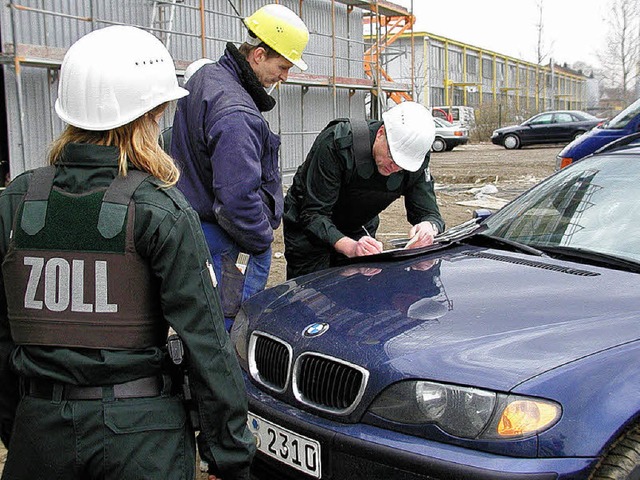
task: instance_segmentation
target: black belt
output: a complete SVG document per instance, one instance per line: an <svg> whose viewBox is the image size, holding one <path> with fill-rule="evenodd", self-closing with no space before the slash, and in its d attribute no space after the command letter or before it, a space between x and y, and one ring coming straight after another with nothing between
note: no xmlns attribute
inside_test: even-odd
<svg viewBox="0 0 640 480"><path fill-rule="evenodd" d="M106 398L120 399L129 398L133 398L154 397L162 394L165 384L162 377L156 376L150 376L123 383L105 386L81 386L59 383L46 380L36 379L24 379L24 391L26 395L38 398L55 400L57 398L61 400L96 400Z"/></svg>

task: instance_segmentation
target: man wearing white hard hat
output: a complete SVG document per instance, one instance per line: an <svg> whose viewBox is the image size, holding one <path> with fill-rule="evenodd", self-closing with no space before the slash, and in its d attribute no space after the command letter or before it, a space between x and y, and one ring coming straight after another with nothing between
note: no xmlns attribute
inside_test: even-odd
<svg viewBox="0 0 640 480"><path fill-rule="evenodd" d="M227 44L225 52L216 63L201 65L184 85L191 94L178 103L173 125L171 151L183 172L178 186L199 215L213 257L215 270L218 275L224 312L229 327L243 300L265 287L271 264L271 244L282 217L283 199L278 156L280 139L270 128L262 113L275 108L275 101L266 90L287 79L290 68L296 66L302 70L308 68L301 56L309 38L308 29L298 15L283 5L268 3L243 20L248 30L246 41L237 49L231 42Z"/></svg>
<svg viewBox="0 0 640 480"><path fill-rule="evenodd" d="M382 252L383 244L374 238L380 221L378 214L399 197L404 196L408 222L412 225L409 231L411 249L431 245L436 234L443 231L445 226L436 202L433 181L429 168L429 152L435 136L435 126L430 113L424 106L414 102L404 102L383 113L381 121L351 121L347 119L335 119L319 134L304 162L298 169L285 199L284 227L285 255L287 262L287 279L333 266L341 259L375 254Z"/></svg>
<svg viewBox="0 0 640 480"><path fill-rule="evenodd" d="M201 58L196 60L187 66L185 70L183 78L183 82L186 84L189 80L199 69L205 65L214 63L214 61L210 59L206 58Z"/></svg>
<svg viewBox="0 0 640 480"><path fill-rule="evenodd" d="M68 49L61 67L55 111L67 126L50 148L49 165L18 175L0 195L0 404L0 438L8 451L2 479L195 479L197 427L200 456L210 463L210 479L247 480L255 444L247 426L247 400L238 362L228 342L207 246L196 214L175 186L180 172L158 143L159 121L169 103L189 94L178 85L173 59L161 41L144 30L129 26L112 26L87 33ZM181 399L182 383L170 365L181 359L168 353L168 340L169 327L180 337L186 358L193 401L191 409Z"/></svg>

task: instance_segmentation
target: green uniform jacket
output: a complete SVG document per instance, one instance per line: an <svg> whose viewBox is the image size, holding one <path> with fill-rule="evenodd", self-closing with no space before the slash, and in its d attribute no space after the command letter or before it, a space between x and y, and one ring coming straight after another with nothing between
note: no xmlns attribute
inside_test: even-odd
<svg viewBox="0 0 640 480"><path fill-rule="evenodd" d="M249 478L248 469L256 446L246 426L247 400L239 366L224 326L218 294L212 283L208 267L210 255L197 216L177 188L161 189L157 180L149 176L135 192L135 246L138 253L149 262L152 272L160 280L160 303L165 320L183 340L191 374L191 381L198 407L201 427L200 456L215 466L224 479ZM42 378L57 382L80 385L105 385L122 383L138 378L162 374L167 355L158 347L141 350L97 350L23 346L16 346L11 339L4 283L12 280L3 278L0 293L0 432L3 443L8 446L16 406L19 400L18 376ZM77 194L99 187L107 187L117 174L118 150L114 147L72 144L57 169L54 187ZM32 173L26 172L15 179L0 196L0 260L4 260L8 247L15 212L27 190Z"/></svg>
<svg viewBox="0 0 640 480"><path fill-rule="evenodd" d="M285 199L284 230L288 263L304 262L311 255L333 252L333 245L344 236L357 239L364 235L363 224L371 234L375 234L378 224L378 214L403 195L409 223L414 225L423 221L432 221L441 233L445 226L437 205L433 181L429 169L430 153L426 156L423 164L417 172L400 171L387 177L379 174L372 156L364 165L357 166L353 151L353 138L351 124L347 119L333 123L320 133L303 163L298 169ZM370 143L373 147L375 135L383 122L369 121Z"/></svg>

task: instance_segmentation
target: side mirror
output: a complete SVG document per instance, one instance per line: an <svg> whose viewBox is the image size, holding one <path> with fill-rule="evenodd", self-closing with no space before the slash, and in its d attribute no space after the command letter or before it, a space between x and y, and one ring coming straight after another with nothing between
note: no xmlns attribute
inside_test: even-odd
<svg viewBox="0 0 640 480"><path fill-rule="evenodd" d="M490 216L491 214L492 216L492 211L488 209L477 209L473 211L473 218L478 218L476 219L484 220Z"/></svg>

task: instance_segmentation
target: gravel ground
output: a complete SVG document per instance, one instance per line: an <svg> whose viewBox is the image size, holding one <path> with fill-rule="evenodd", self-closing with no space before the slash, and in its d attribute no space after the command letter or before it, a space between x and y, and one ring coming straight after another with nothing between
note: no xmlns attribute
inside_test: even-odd
<svg viewBox="0 0 640 480"><path fill-rule="evenodd" d="M436 181L436 188L439 206L446 223L449 227L470 219L475 208L497 209L505 201L513 198L554 172L556 154L560 151L562 145L514 150L509 150L490 144L474 144L455 148L453 151L432 154L431 172ZM410 227L407 221L403 203L400 199L381 214L381 225L378 236L381 241L406 235ZM285 280L286 265L283 254L284 248L281 229L278 229L273 247L274 256L269 282L269 287ZM6 450L0 446L0 473L6 457ZM197 480L207 480L207 474L200 473ZM493 193L482 196L482 187Z"/></svg>

